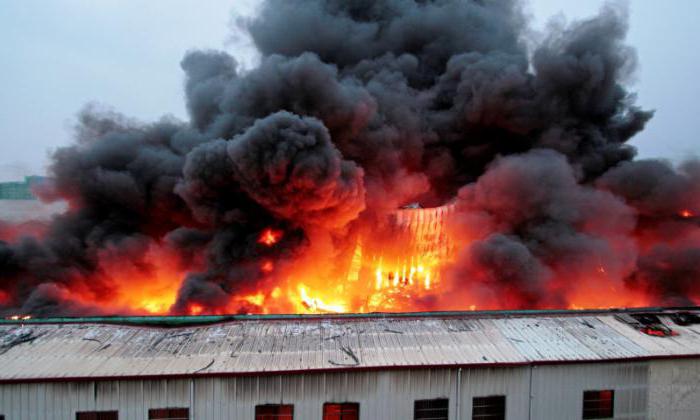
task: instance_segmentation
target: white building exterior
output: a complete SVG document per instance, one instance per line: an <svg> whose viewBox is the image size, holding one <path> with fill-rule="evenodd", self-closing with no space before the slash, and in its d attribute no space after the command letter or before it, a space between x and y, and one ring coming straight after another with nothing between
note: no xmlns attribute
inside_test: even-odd
<svg viewBox="0 0 700 420"><path fill-rule="evenodd" d="M20 223L32 221L46 222L51 220L52 217L63 212L68 208L66 202L45 203L38 200L16 200L0 199L0 222L11 223Z"/></svg>
<svg viewBox="0 0 700 420"><path fill-rule="evenodd" d="M148 419L148 409L175 407L189 409L189 419L255 419L255 406L266 404L293 404L294 419L321 420L323 403L358 402L361 420L404 420L414 418L415 400L448 399L448 419L472 419L473 397L505 396L505 419L562 420L583 418L583 391L614 390L614 419L700 419L700 324L679 325L672 320L670 311L660 311L655 316L675 333L665 337L651 336L620 320L615 312L589 312L457 313L312 317L307 316L190 318L176 322L219 321L208 325L155 326L140 318L122 319L132 325L106 323L110 319L50 320L0 324L0 413L7 420L76 419L76 412L116 410L120 419Z"/></svg>

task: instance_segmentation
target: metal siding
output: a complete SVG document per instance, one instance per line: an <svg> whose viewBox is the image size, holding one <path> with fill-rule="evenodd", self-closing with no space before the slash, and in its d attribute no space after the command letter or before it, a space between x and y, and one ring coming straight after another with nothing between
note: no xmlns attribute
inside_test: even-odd
<svg viewBox="0 0 700 420"><path fill-rule="evenodd" d="M252 419L255 405L266 403L290 403L295 405L295 418L306 420L320 420L323 402L359 402L362 418L366 420L403 420L412 417L414 399L450 398L450 420L471 418L472 398L477 396L507 395L507 419L567 420L581 418L583 391L591 389L615 389L615 419L696 420L700 407L700 360L669 360L630 363L576 364L505 368L478 368L462 369L460 388L460 414L456 413L457 369L435 369L278 375L263 377L194 378L195 406L190 407L190 379L6 384L0 385L0 413L13 420L60 419L73 419L76 411L118 409L122 420L145 419L149 408L189 407L196 420Z"/></svg>
<svg viewBox="0 0 700 420"><path fill-rule="evenodd" d="M163 380L161 381L120 381L49 383L11 384L0 386L0 414L4 414L8 420L73 419L77 411L107 410L119 410L120 419L125 420L136 419L141 420L147 417L148 408L179 407L189 407L189 391L184 392L187 380Z"/></svg>
<svg viewBox="0 0 700 420"><path fill-rule="evenodd" d="M697 420L700 415L700 360L670 360L666 361L653 361L649 363L650 388L649 393L649 418L653 420Z"/></svg>
<svg viewBox="0 0 700 420"><path fill-rule="evenodd" d="M614 364L596 365L591 364L581 365L538 366L532 367L532 383L531 387L532 403L532 419L545 420L576 420L581 419L583 391L589 390L615 389L615 419L635 419L642 420L647 418L648 363L614 363Z"/></svg>
<svg viewBox="0 0 700 420"><path fill-rule="evenodd" d="M513 368L463 369L461 374L460 411L460 419L471 419L473 397L496 395L506 395L506 419L527 419L529 414L529 390L530 368L526 367Z"/></svg>
<svg viewBox="0 0 700 420"><path fill-rule="evenodd" d="M454 387L453 378L456 371L444 370L423 371L357 372L260 377L214 378L200 378L195 380L196 398L194 414L197 420L209 419L252 418L255 405L270 403L294 404L295 418L307 420L321 420L323 402L359 402L362 419L404 419L413 417L413 403L415 399L446 397L451 399L451 418L456 419L454 412Z"/></svg>

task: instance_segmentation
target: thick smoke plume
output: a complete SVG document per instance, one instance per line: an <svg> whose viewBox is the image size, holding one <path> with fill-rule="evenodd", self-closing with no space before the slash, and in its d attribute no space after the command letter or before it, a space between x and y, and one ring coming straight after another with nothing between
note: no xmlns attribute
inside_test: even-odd
<svg viewBox="0 0 700 420"><path fill-rule="evenodd" d="M0 312L7 314L192 313L295 311L282 301L296 281L340 295L349 293L342 276L359 236L385 231L387 216L401 206L417 201L427 207L452 203L456 209L450 227L457 247L454 260L445 267L444 286L400 309L537 308L655 304L691 304L700 301L700 234L696 214L700 214L700 163L691 161L677 167L658 160L634 160L635 149L627 143L653 115L635 105L635 96L625 88L637 64L634 50L624 43L627 26L626 10L605 6L596 17L552 28L545 38L534 45L521 3L514 0L268 0L246 27L262 57L258 66L242 72L231 55L217 51L189 51L182 61L189 122L167 119L147 125L92 106L81 113L75 144L56 151L50 171L51 183L37 191L45 201L66 200L70 208L45 226L34 226L21 236L14 226L0 225Z"/></svg>

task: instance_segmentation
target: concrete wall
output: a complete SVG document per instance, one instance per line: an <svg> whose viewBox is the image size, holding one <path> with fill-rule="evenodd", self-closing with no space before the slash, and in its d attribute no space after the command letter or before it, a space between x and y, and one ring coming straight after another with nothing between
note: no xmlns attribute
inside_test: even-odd
<svg viewBox="0 0 700 420"><path fill-rule="evenodd" d="M415 399L450 398L450 420L471 419L472 397L502 394L507 396L507 418L514 420L564 420L581 418L583 391L591 389L615 389L615 419L646 419L649 405L654 419L671 419L698 418L699 401L700 361L670 361L666 362L560 365L529 367L474 369L449 369L361 372L283 376L180 379L174 380L109 381L70 383L0 384L0 413L10 420L74 419L76 410L119 410L119 418L128 420L145 419L149 408L191 407L191 419L231 419L254 420L254 405L269 403L294 403L295 420L320 420L323 402L359 402L361 418L365 420L404 420L413 418L413 403ZM675 392L664 391L669 384L675 386Z"/></svg>

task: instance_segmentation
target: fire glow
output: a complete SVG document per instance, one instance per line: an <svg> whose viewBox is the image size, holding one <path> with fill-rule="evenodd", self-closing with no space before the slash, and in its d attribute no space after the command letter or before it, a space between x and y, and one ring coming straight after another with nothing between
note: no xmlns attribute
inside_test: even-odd
<svg viewBox="0 0 700 420"><path fill-rule="evenodd" d="M270 228L266 228L260 235L258 239L258 243L262 244L269 247L274 245L281 239L282 235L282 231L276 230Z"/></svg>
<svg viewBox="0 0 700 420"><path fill-rule="evenodd" d="M688 218L692 218L696 216L695 215L692 211L685 209L679 212L680 217L688 219Z"/></svg>
<svg viewBox="0 0 700 420"><path fill-rule="evenodd" d="M274 265L269 259L261 263L261 271L272 278L271 285L234 298L223 308L205 310L201 305L191 306L187 313L194 315L205 313L219 314L240 312L243 307L247 313L297 313L400 312L422 310L468 310L510 308L522 304L506 300L479 301L477 296L461 290L455 290L454 280L446 277L455 261L459 238L451 234L454 222L455 204L426 209L417 207L401 209L390 214L385 229L369 229L367 234L356 236L352 252L337 261L328 261L325 265L314 261L305 267L296 266L290 271L282 270L278 276L273 275ZM644 294L618 290L612 287L605 267L599 265L581 286L572 291L567 306L571 309L604 308L647 305L648 300ZM338 278L326 278L322 273L325 266L338 265L347 267ZM274 235L276 241L267 246L274 247L283 232L278 232ZM272 237L267 229L260 234L260 239Z"/></svg>
<svg viewBox="0 0 700 420"><path fill-rule="evenodd" d="M280 265L272 258L260 259L259 270L266 279L258 288L234 293L225 304L216 306L197 301L189 302L184 313L191 315L246 313L294 313L399 312L423 310L469 310L525 307L522 302L508 295L484 297L456 285L453 274L449 274L455 262L457 249L468 247L470 239L456 234L456 203L425 209L416 206L397 210L389 214L383 228L369 227L354 236L352 249L333 260L322 261L317 259ZM139 265L121 263L107 253L103 259L104 273L112 273L109 283L120 285L106 296L97 295L88 289L71 291L71 296L87 305L92 303L114 308L117 312L152 315L172 313L186 269L175 262L175 257L159 247L153 247L144 257L149 267L145 272ZM654 302L644 292L625 290L624 285L609 278L612 274L604 265L598 265L568 294L566 308L575 309L645 306ZM285 232L265 227L257 236L257 243L272 251L279 247ZM327 268L332 266L345 267L334 271L337 277L329 277ZM11 315L8 319L17 320L30 319L32 315ZM684 219L694 216L688 210L679 213ZM0 299L9 300L9 294L2 292Z"/></svg>

